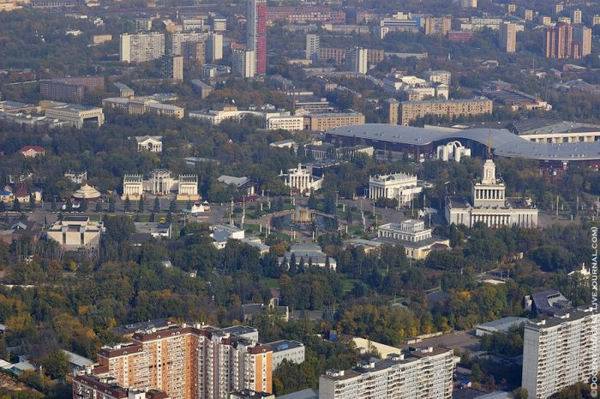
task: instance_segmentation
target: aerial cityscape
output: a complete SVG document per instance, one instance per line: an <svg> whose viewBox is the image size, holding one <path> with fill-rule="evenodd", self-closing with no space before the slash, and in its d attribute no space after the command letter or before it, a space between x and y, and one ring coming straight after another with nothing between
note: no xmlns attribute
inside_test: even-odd
<svg viewBox="0 0 600 399"><path fill-rule="evenodd" d="M600 313L598 309L598 227L600 223L600 0L224 0L0 0L0 399L597 399L600 373Z"/></svg>

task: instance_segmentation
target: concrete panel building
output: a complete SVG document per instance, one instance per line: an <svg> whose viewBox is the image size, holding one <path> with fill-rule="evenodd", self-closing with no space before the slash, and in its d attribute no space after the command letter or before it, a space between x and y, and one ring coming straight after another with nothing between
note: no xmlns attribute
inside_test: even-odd
<svg viewBox="0 0 600 399"><path fill-rule="evenodd" d="M528 392L528 398L537 399L545 399L567 387L580 382L588 382L590 378L600 372L600 345L598 345L598 336L600 329L600 314L590 309L572 310L559 316L527 323L524 330L522 385Z"/></svg>
<svg viewBox="0 0 600 399"><path fill-rule="evenodd" d="M491 114L493 104L491 100L483 98L477 98L475 99L432 100L418 101L405 101L400 103L400 124L405 125L409 125L421 118L432 116L453 119L460 117L473 117Z"/></svg>
<svg viewBox="0 0 600 399"><path fill-rule="evenodd" d="M319 399L345 399L368 398L388 399L403 398L436 399L451 399L453 389L453 373L458 359L451 350L430 348L419 349L404 355L390 355L386 360L362 362L355 369L347 370L329 370L326 374L321 376L319 382Z"/></svg>

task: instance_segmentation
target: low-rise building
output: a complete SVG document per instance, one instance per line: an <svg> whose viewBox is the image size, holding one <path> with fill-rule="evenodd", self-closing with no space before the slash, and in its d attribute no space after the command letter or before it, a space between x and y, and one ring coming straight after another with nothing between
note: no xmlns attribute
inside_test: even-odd
<svg viewBox="0 0 600 399"><path fill-rule="evenodd" d="M172 234L172 227L171 223L151 222L134 222L136 233L141 234L146 234L151 236L154 238L171 238Z"/></svg>
<svg viewBox="0 0 600 399"><path fill-rule="evenodd" d="M162 136L151 136L145 135L147 136L141 136L135 137L137 144L138 152L146 151L150 152L161 153L162 151Z"/></svg>
<svg viewBox="0 0 600 399"><path fill-rule="evenodd" d="M398 205L401 206L409 204L422 192L422 188L419 184L416 176L403 173L397 173L393 174L371 176L369 179L369 198L373 200L377 200L381 198L388 199L394 199L398 201Z"/></svg>
<svg viewBox="0 0 600 399"><path fill-rule="evenodd" d="M600 140L600 125L550 119L533 118L512 122L511 130L520 136L532 142L543 143L574 143L578 142L585 143L593 143Z"/></svg>
<svg viewBox="0 0 600 399"><path fill-rule="evenodd" d="M471 157L471 149L465 147L458 141L453 141L443 145L441 145L436 148L436 159L446 162L453 160L456 162L460 162L463 157Z"/></svg>
<svg viewBox="0 0 600 399"><path fill-rule="evenodd" d="M101 236L104 230L103 223L99 222L91 221L89 217L85 216L65 216L63 219L56 222L47 230L47 237L59 243L64 250L70 251L82 249L89 250L98 250Z"/></svg>
<svg viewBox="0 0 600 399"><path fill-rule="evenodd" d="M480 324L475 327L475 334L480 337L486 335L497 333L506 333L513 328L520 327L529 320L527 318L519 317L505 317L500 319Z"/></svg>
<svg viewBox="0 0 600 399"><path fill-rule="evenodd" d="M382 225L377 228L378 241L397 243L403 246L408 258L420 260L426 258L429 253L433 250L444 250L450 248L450 240L432 236L432 228L425 228L425 222L421 220L414 220L410 219L397 223L387 223Z"/></svg>
<svg viewBox="0 0 600 399"><path fill-rule="evenodd" d="M295 131L299 131L304 129L304 116L288 115L283 115L279 116L271 116L266 119L266 130L280 130Z"/></svg>
<svg viewBox="0 0 600 399"><path fill-rule="evenodd" d="M165 196L175 192L177 201L196 201L200 199L198 192L198 179L196 175L179 175L177 179L172 176L170 171L162 169L157 169L151 172L149 179L144 180L143 175L135 174L125 174L123 180L123 190L122 199L139 200L147 192L156 196Z"/></svg>
<svg viewBox="0 0 600 399"><path fill-rule="evenodd" d="M130 98L120 97L106 98L102 100L103 108L127 113L131 115L153 114L159 116L171 117L179 119L183 118L185 114L185 109L175 105L162 103L153 96L149 96L147 97L128 97Z"/></svg>
<svg viewBox="0 0 600 399"><path fill-rule="evenodd" d="M284 184L294 190L302 194L308 194L313 191L321 189L323 181L323 177L318 177L313 174L312 166L304 166L299 163L297 168L289 169L285 175L282 171L279 175L284 178Z"/></svg>
<svg viewBox="0 0 600 399"><path fill-rule="evenodd" d="M288 340L280 340L264 344L270 347L273 352L272 360L273 364L273 369L276 369L284 360L296 364L300 364L304 362L305 358L305 348L304 344L298 341Z"/></svg>
<svg viewBox="0 0 600 399"><path fill-rule="evenodd" d="M79 129L88 123L98 127L103 125L105 120L102 108L75 104L70 104L51 101L41 101L40 106L47 118L58 119L68 126L75 127Z"/></svg>
<svg viewBox="0 0 600 399"><path fill-rule="evenodd" d="M296 244L292 245L289 251L285 253L284 257L279 259L280 263L289 262L292 258L292 254L298 264L302 260L305 268L310 266L324 268L335 271L337 267L337 263L335 259L329 256L323 252L318 244L307 243L305 244Z"/></svg>
<svg viewBox="0 0 600 399"><path fill-rule="evenodd" d="M44 148L40 146L23 146L19 151L19 152L23 157L28 158L34 158L39 156L43 156L47 153L46 152Z"/></svg>

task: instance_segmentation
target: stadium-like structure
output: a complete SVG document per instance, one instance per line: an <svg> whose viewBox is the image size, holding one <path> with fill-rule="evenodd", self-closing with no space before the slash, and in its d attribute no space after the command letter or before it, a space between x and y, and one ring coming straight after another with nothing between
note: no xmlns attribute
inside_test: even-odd
<svg viewBox="0 0 600 399"><path fill-rule="evenodd" d="M489 146L496 156L529 159L544 161L559 161L563 162L580 161L600 161L600 142L554 143L537 143L531 142L505 129L468 128L464 129L429 127L422 128L387 124L364 124L336 128L325 132L329 141L342 143L347 145L362 144L368 144L378 149L399 150L413 149L422 153L427 151L431 152L435 151L435 146L456 140L475 143L485 146Z"/></svg>

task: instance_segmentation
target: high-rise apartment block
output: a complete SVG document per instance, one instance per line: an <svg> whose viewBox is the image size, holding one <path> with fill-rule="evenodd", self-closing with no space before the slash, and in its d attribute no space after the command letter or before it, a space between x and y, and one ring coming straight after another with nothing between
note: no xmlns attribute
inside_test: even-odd
<svg viewBox="0 0 600 399"><path fill-rule="evenodd" d="M209 62L213 63L222 59L223 57L223 35L216 33L212 33L209 37L207 45L207 57Z"/></svg>
<svg viewBox="0 0 600 399"><path fill-rule="evenodd" d="M528 398L535 399L547 398L567 387L580 382L587 382L600 371L600 346L598 338L600 333L600 314L590 308L571 311L560 316L526 324L524 330L522 385L528 392Z"/></svg>
<svg viewBox="0 0 600 399"><path fill-rule="evenodd" d="M121 35L120 40L120 60L123 62L131 63L152 61L161 58L165 53L165 36L161 33L148 33L128 34L126 33Z"/></svg>
<svg viewBox="0 0 600 399"><path fill-rule="evenodd" d="M462 8L477 8L478 6L478 0L461 0L461 2L460 3Z"/></svg>
<svg viewBox="0 0 600 399"><path fill-rule="evenodd" d="M452 20L452 16L445 16L439 17L427 16L424 20L424 33L427 35L440 35L444 36L451 31Z"/></svg>
<svg viewBox="0 0 600 399"><path fill-rule="evenodd" d="M591 29L580 24L576 25L561 22L552 27L548 27L546 31L545 44L545 52L546 58L566 59L570 58L579 59L591 53Z"/></svg>
<svg viewBox="0 0 600 399"><path fill-rule="evenodd" d="M500 27L499 32L499 42L502 49L508 53L512 53L516 52L516 46L517 38L516 40L517 32L517 28L516 24L504 22Z"/></svg>
<svg viewBox="0 0 600 399"><path fill-rule="evenodd" d="M102 348L98 355L98 365L90 374L74 377L73 393L80 392L80 386L91 378L96 377L99 383L104 379L109 379L116 385L126 389L131 388L142 390L154 389L164 392L171 399L228 399L230 392L246 389L268 393L272 393L272 348L257 343L258 335L255 329L247 327L233 327L222 329L201 325L189 326L184 324L138 332L134 334L131 343ZM83 398L97 398L93 396L83 396Z"/></svg>
<svg viewBox="0 0 600 399"><path fill-rule="evenodd" d="M573 35L574 41L578 44L580 51L580 56L584 57L592 53L592 30L589 28L581 24L574 26Z"/></svg>
<svg viewBox="0 0 600 399"><path fill-rule="evenodd" d="M582 22L582 12L580 9L576 9L572 11L572 15L571 16L573 25L574 24L581 24Z"/></svg>
<svg viewBox="0 0 600 399"><path fill-rule="evenodd" d="M254 69L257 74L265 74L267 65L267 26L266 28L268 8L266 0L248 0L247 5L247 40L246 45L247 49L255 52L255 65Z"/></svg>
<svg viewBox="0 0 600 399"><path fill-rule="evenodd" d="M360 363L356 368L349 370L329 370L326 374L321 376L319 382L319 399L345 399L368 398L388 399L403 398L436 399L448 399L452 398L454 368L458 360L451 349L434 349L430 347L425 349L420 349L410 352L407 356L394 354L384 360Z"/></svg>
<svg viewBox="0 0 600 399"><path fill-rule="evenodd" d="M368 71L368 50L364 48L357 48L352 49L350 56L350 66L352 71L356 73L362 74L366 74Z"/></svg>
<svg viewBox="0 0 600 399"><path fill-rule="evenodd" d="M320 39L319 35L315 34L306 34L306 40L305 51L306 59L316 60L319 56L320 43Z"/></svg>
<svg viewBox="0 0 600 399"><path fill-rule="evenodd" d="M404 125L408 125L419 119L429 116L439 117L453 119L460 117L472 117L491 114L493 104L491 100L484 98L477 98L473 99L435 100L413 101L403 101L400 105L400 124Z"/></svg>
<svg viewBox="0 0 600 399"><path fill-rule="evenodd" d="M388 124L396 125L398 124L399 108L400 103L395 99L391 98L386 101L387 103L387 116Z"/></svg>
<svg viewBox="0 0 600 399"><path fill-rule="evenodd" d="M255 76L257 72L256 69L256 53L254 50L240 49L234 49L232 55L232 69L234 73L244 78L251 78Z"/></svg>

